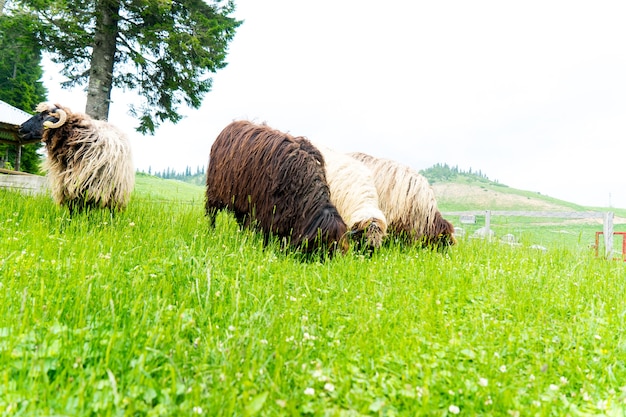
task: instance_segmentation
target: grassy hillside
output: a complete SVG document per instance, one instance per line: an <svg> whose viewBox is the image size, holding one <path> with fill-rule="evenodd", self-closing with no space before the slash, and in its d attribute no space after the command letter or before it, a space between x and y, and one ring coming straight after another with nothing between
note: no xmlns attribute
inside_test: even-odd
<svg viewBox="0 0 626 417"><path fill-rule="evenodd" d="M48 196L31 197L0 189L0 415L145 416L194 415L243 416L588 415L622 415L626 411L624 350L625 346L626 283L624 263L600 260L585 246L555 244L546 251L465 238L445 254L392 243L370 256L352 252L329 260L305 262L273 245L264 248L260 235L238 228L232 216L221 214L212 230L203 216L201 187L191 189L179 183L143 177L127 210L112 217L105 211L69 218L66 209L55 207Z"/></svg>
<svg viewBox="0 0 626 417"><path fill-rule="evenodd" d="M440 210L445 212L476 210L537 211L615 211L615 231L626 231L626 210L617 209L585 207L532 192L515 189L476 175L458 174L439 181L435 180L432 185L435 192ZM516 240L531 245L553 246L558 245L570 245L586 247L595 243L595 233L602 230L602 219L579 220L550 218L506 217L493 216L491 220L491 228L496 239L506 235L513 234ZM138 174L136 191L132 199L159 202L175 201L202 207L204 196L204 187L180 181L163 179L145 174ZM455 226L464 228L468 237L485 225L485 216L478 216L475 225L461 225L457 216L446 216ZM622 245L619 236L615 238L614 249L621 250Z"/></svg>
<svg viewBox="0 0 626 417"><path fill-rule="evenodd" d="M136 188L132 199L149 200L156 201L160 200L175 201L183 201L193 203L201 202L204 198L204 188L201 186L182 181L165 179L160 178L139 172L136 176Z"/></svg>

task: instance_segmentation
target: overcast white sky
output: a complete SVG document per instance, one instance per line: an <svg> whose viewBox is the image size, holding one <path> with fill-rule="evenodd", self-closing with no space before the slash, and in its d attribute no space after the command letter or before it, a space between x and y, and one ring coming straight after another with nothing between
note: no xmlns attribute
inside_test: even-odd
<svg viewBox="0 0 626 417"><path fill-rule="evenodd" d="M131 137L136 168L144 170L206 166L213 141L225 125L236 119L254 120L344 151L361 151L400 161L420 170L439 162L480 171L508 186L537 192L584 205L626 207L626 2L622 0L575 1L561 0L522 1L482 0L421 1L397 0L236 0L238 19L245 19L229 49L228 66L214 76L214 86L199 110L183 109L187 117L177 125L163 125L154 136L142 136L133 131L137 123L127 115L127 103L134 98L131 92L115 91L109 120L126 130ZM85 92L59 90L57 72L51 69L43 76L51 100L84 112Z"/></svg>

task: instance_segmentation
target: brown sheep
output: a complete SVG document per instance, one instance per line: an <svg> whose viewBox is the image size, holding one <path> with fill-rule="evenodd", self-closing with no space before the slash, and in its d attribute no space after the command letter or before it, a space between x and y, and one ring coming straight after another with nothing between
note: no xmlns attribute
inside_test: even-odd
<svg viewBox="0 0 626 417"><path fill-rule="evenodd" d="M344 236L347 231L346 225L330 199L330 194L324 171L324 160L318 150L304 137L295 137L263 125L254 124L248 121L235 121L224 128L212 145L206 181L206 213L213 223L217 210L226 209L233 212L239 223L260 229L264 234L266 242L271 234L282 238L304 253L311 253L323 248L332 253L337 246L345 253L348 244Z"/></svg>

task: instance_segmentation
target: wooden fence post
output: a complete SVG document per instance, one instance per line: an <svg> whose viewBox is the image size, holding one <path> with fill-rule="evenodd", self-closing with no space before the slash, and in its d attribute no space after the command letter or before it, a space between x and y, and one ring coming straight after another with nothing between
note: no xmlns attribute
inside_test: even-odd
<svg viewBox="0 0 626 417"><path fill-rule="evenodd" d="M604 222L603 229L605 248L605 256L610 259L612 258L613 246L613 224L614 212L605 212L604 215Z"/></svg>

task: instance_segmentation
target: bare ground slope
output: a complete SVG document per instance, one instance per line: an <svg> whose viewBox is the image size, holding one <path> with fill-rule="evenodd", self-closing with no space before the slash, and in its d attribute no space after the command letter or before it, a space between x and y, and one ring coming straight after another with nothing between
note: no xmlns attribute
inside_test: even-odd
<svg viewBox="0 0 626 417"><path fill-rule="evenodd" d="M481 209L498 210L518 210L541 211L568 211L572 208L563 205L529 197L485 188L477 185L473 185L454 183L436 183L432 185L439 205L462 202L465 204L474 206Z"/></svg>
<svg viewBox="0 0 626 417"><path fill-rule="evenodd" d="M467 206L467 210L474 210L549 211L592 211L582 208L578 210L573 208L571 204L548 201L543 199L539 196L535 198L529 196L512 193L509 188L504 188L502 192L492 188L476 185L457 183L436 183L431 185L435 193L439 207L445 211L445 207L462 205ZM569 219L566 223L578 223L603 224L603 219ZM626 224L626 218L614 216L614 224Z"/></svg>

